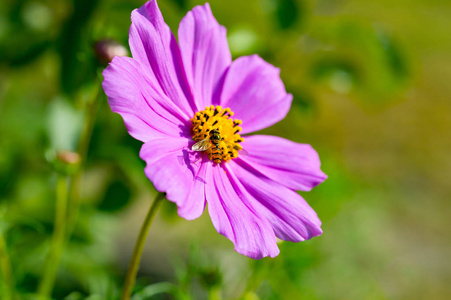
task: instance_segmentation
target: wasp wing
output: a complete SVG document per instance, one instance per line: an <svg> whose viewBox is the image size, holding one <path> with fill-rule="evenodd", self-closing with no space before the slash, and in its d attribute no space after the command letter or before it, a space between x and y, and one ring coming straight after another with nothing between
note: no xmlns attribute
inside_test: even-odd
<svg viewBox="0 0 451 300"><path fill-rule="evenodd" d="M233 148L234 150L241 151L238 153L244 156L249 156L249 152L242 148L241 145L237 144L233 144L227 141L223 141L228 145L229 148Z"/></svg>
<svg viewBox="0 0 451 300"><path fill-rule="evenodd" d="M204 151L210 148L212 144L211 143L209 138L202 140L194 144L191 148L194 151Z"/></svg>
<svg viewBox="0 0 451 300"><path fill-rule="evenodd" d="M249 152L245 150L245 149L240 146L234 146L234 149L240 151L239 154L245 156L249 156Z"/></svg>

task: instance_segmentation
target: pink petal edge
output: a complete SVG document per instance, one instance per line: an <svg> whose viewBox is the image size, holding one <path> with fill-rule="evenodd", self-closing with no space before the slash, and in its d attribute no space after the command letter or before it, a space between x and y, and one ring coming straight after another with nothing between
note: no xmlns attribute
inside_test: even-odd
<svg viewBox="0 0 451 300"><path fill-rule="evenodd" d="M245 134L269 127L283 119L289 111L292 100L292 95L286 93L284 85L279 76L280 70L265 61L257 55L239 57L232 64L225 75L220 100L220 105L224 107L229 107L234 113L234 118L242 120L242 133Z"/></svg>
<svg viewBox="0 0 451 300"><path fill-rule="evenodd" d="M218 24L211 11L209 4L207 3L202 6L197 6L187 13L180 23L178 33L179 43L182 57L186 73L195 98L198 111L202 110L207 106L211 105L213 96L221 83L220 80L226 70L232 62L231 55L228 45L225 27Z"/></svg>

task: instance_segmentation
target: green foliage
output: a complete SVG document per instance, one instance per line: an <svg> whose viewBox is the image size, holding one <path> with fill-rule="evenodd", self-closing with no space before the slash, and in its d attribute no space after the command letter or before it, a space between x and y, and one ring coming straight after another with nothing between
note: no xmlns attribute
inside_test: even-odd
<svg viewBox="0 0 451 300"><path fill-rule="evenodd" d="M61 86L64 92L72 95L89 77L92 81L95 77L96 62L92 53L93 41L88 38L90 29L88 25L92 15L98 3L98 0L74 0L72 3L72 13L63 26L59 39L57 43L61 61Z"/></svg>
<svg viewBox="0 0 451 300"><path fill-rule="evenodd" d="M115 179L109 184L104 196L98 207L98 209L102 211L106 211L110 212L119 211L125 207L129 203L132 194L129 187L124 183L124 178Z"/></svg>
<svg viewBox="0 0 451 300"><path fill-rule="evenodd" d="M276 14L277 20L279 24L282 29L287 29L295 25L296 21L300 19L300 20L304 20L303 11L303 6L302 8L303 3L298 1L298 3L293 0L277 0L277 4Z"/></svg>

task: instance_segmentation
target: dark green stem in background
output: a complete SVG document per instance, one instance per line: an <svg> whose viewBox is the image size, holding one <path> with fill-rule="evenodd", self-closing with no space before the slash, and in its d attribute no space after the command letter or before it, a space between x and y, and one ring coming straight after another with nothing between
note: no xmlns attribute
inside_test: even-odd
<svg viewBox="0 0 451 300"><path fill-rule="evenodd" d="M100 100L103 96L103 91L101 87L101 78L99 78L96 83L95 88L93 95L90 100L86 104L86 110L85 123L78 147L78 152L84 162L86 161L87 154L95 122L97 107Z"/></svg>
<svg viewBox="0 0 451 300"><path fill-rule="evenodd" d="M13 299L13 288L14 284L11 270L11 266L7 249L6 242L3 235L3 232L0 228L0 261L1 277L3 280L3 296L5 300L9 300Z"/></svg>
<svg viewBox="0 0 451 300"><path fill-rule="evenodd" d="M85 120L78 146L77 152L80 156L81 162L80 167L73 176L69 188L70 199L69 203L68 226L68 231L67 238L70 238L75 226L76 220L78 216L80 206L81 190L81 182L84 166L86 162L88 150L95 122L98 104L103 96L101 85L100 74L92 97L85 105Z"/></svg>
<svg viewBox="0 0 451 300"><path fill-rule="evenodd" d="M43 277L38 289L40 299L47 299L51 295L55 281L61 255L65 245L69 240L74 229L79 210L80 196L80 184L83 171L83 166L86 160L88 150L91 137L95 122L95 118L99 99L102 95L102 91L99 78L92 96L85 105L85 120L77 151L81 158L80 166L72 177L65 175L58 175L56 196L57 200L56 207L55 227L50 251L46 261L45 269Z"/></svg>
<svg viewBox="0 0 451 300"><path fill-rule="evenodd" d="M254 261L256 262L252 262L251 272L250 276L247 280L247 284L245 290L244 289L242 296L238 299L252 299L255 297L254 294L255 292L261 284L267 274L265 266L271 266L271 262L266 262L268 263L264 264L259 261Z"/></svg>
<svg viewBox="0 0 451 300"><path fill-rule="evenodd" d="M148 233L153 220L159 206L159 205L165 197L165 193L158 193L154 201L151 206L147 215L143 223L136 242L135 246L129 265L126 277L122 294L121 300L129 300L133 288L135 284L137 274L139 267L142 254Z"/></svg>
<svg viewBox="0 0 451 300"><path fill-rule="evenodd" d="M40 299L45 299L49 298L52 292L55 281L61 255L63 251L65 240L66 223L67 207L68 195L67 191L68 177L64 175L58 175L56 190L56 200L55 217L54 230L51 242L50 251L46 261L43 277L38 289L38 294L40 295Z"/></svg>

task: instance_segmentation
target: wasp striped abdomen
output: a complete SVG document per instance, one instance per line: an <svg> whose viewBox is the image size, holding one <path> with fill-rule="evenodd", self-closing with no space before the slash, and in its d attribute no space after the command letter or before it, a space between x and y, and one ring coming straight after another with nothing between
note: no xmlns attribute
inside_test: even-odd
<svg viewBox="0 0 451 300"><path fill-rule="evenodd" d="M213 145L213 146L210 153L210 159L217 163L221 163L221 162L223 158L223 149L221 149L220 144L222 140L222 138L219 132L219 130L215 129L214 129L210 131L210 140Z"/></svg>

